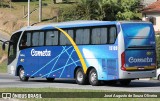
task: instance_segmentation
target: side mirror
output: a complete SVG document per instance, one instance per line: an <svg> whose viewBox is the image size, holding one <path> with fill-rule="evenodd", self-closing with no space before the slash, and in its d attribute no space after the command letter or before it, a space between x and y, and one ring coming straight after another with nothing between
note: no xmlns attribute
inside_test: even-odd
<svg viewBox="0 0 160 101"><path fill-rule="evenodd" d="M5 41L2 46L2 50L6 51L5 50Z"/></svg>

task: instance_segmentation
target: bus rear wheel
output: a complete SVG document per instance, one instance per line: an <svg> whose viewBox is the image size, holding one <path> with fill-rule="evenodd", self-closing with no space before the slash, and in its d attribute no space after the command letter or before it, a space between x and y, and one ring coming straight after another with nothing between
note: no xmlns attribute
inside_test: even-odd
<svg viewBox="0 0 160 101"><path fill-rule="evenodd" d="M98 81L98 76L97 71L93 68L92 68L89 73L89 81L92 86L98 86L100 83L99 79Z"/></svg>
<svg viewBox="0 0 160 101"><path fill-rule="evenodd" d="M20 68L19 71L19 77L21 81L28 81L29 77L27 77L23 74L25 74L25 70L22 68Z"/></svg>
<svg viewBox="0 0 160 101"><path fill-rule="evenodd" d="M88 80L87 77L84 73L82 69L83 68L78 68L76 72L75 79L76 79L76 83L80 85L88 84L87 83Z"/></svg>

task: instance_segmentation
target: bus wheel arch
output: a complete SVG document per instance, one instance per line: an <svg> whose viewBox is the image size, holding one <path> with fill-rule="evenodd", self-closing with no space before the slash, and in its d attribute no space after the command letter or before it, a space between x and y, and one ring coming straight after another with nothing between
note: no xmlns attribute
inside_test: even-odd
<svg viewBox="0 0 160 101"><path fill-rule="evenodd" d="M160 73L158 76L158 80L160 80Z"/></svg>
<svg viewBox="0 0 160 101"><path fill-rule="evenodd" d="M19 76L19 72L20 68L24 68L23 67L22 65L19 65L16 70L16 76Z"/></svg>
<svg viewBox="0 0 160 101"><path fill-rule="evenodd" d="M79 66L75 68L74 73L74 77L75 79L77 84L82 85L88 84L88 78L86 74L84 72L82 67Z"/></svg>

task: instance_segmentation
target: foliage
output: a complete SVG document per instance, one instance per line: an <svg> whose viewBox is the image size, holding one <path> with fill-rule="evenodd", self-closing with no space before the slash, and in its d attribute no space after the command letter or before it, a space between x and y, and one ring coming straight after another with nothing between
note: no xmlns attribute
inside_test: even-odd
<svg viewBox="0 0 160 101"><path fill-rule="evenodd" d="M139 8L140 0L118 0L120 1L119 6L120 4L120 12L119 10L116 16L118 20L126 20L139 19L137 15L135 14L139 13Z"/></svg>
<svg viewBox="0 0 160 101"><path fill-rule="evenodd" d="M157 53L157 60L159 65L160 65L160 36L158 36L156 37L156 49L157 49L156 52ZM160 66L159 66L160 67Z"/></svg>
<svg viewBox="0 0 160 101"><path fill-rule="evenodd" d="M139 13L139 8L140 0L80 0L80 2L78 2L74 8L74 10L72 6L72 10L69 12L65 10L61 10L64 11L61 13L65 19L64 20L64 21L68 20L68 18L72 20L78 20L76 19L83 20L116 20L134 20L141 19L137 16L138 14L136 13ZM67 12L67 14L63 15L63 14Z"/></svg>
<svg viewBox="0 0 160 101"><path fill-rule="evenodd" d="M0 8L10 8L10 6L8 2L9 1L1 0L0 3Z"/></svg>

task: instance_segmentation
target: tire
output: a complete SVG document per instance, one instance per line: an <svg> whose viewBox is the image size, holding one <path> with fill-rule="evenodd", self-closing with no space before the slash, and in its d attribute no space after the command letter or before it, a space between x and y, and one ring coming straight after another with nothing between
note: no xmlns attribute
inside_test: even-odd
<svg viewBox="0 0 160 101"><path fill-rule="evenodd" d="M98 76L97 71L93 68L92 68L89 73L89 83L93 86L98 86L100 83L99 79L98 81Z"/></svg>
<svg viewBox="0 0 160 101"><path fill-rule="evenodd" d="M76 83L80 85L84 85L87 84L88 80L87 77L84 73L82 69L83 68L78 68L76 72L75 79L76 79Z"/></svg>
<svg viewBox="0 0 160 101"><path fill-rule="evenodd" d="M20 68L19 71L19 77L21 81L28 81L29 77L26 77L24 74L25 72L23 68Z"/></svg>
<svg viewBox="0 0 160 101"><path fill-rule="evenodd" d="M120 80L120 84L123 86L128 86L130 84L131 80L129 79L127 80Z"/></svg>
<svg viewBox="0 0 160 101"><path fill-rule="evenodd" d="M46 78L48 82L53 82L55 78Z"/></svg>
<svg viewBox="0 0 160 101"><path fill-rule="evenodd" d="M158 76L158 80L160 81L160 73Z"/></svg>

